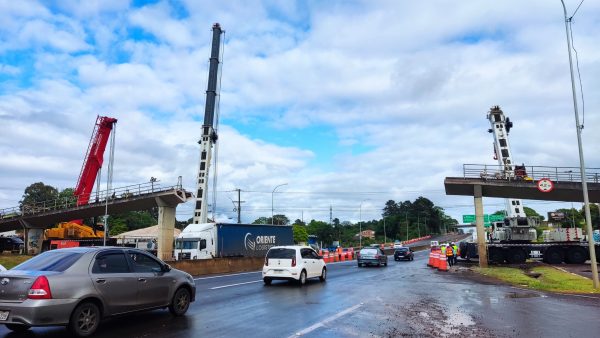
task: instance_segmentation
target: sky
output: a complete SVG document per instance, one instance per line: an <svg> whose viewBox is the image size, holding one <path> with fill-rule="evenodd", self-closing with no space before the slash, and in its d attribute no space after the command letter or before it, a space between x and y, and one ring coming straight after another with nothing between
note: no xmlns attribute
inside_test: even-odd
<svg viewBox="0 0 600 338"><path fill-rule="evenodd" d="M108 0L0 1L0 209L17 206L26 186L38 181L63 189L75 186L97 115L117 117L113 186L119 187L142 183L155 176L165 186L176 184L180 175L187 190L195 191L200 149L199 144L207 84L212 25L218 21L224 30L218 120L216 188L216 205L210 205L218 219L235 218L236 189L241 189L242 220L246 223L275 212L293 219L329 221L331 217L353 222L380 218L385 202L427 197L460 222L463 214L474 214L473 197L445 196L443 178L463 176L463 164L498 164L493 158L493 140L485 114L497 104L515 124L509 135L514 162L534 166L578 167L579 163L563 11L560 0L460 1L134 1ZM582 136L586 168L600 168L599 146L600 70L600 2L584 1L572 19L573 37L581 79L585 111L578 92L583 131ZM543 213L573 204L523 200L523 204ZM484 198L484 211L490 214L505 207L502 199ZM192 218L193 201L177 208L178 220ZM581 0L565 0L570 17Z"/></svg>

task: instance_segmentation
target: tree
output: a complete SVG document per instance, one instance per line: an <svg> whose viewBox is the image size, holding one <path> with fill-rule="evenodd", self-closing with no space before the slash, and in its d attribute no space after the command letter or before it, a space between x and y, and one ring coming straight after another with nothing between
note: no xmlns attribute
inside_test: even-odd
<svg viewBox="0 0 600 338"><path fill-rule="evenodd" d="M335 234L333 229L331 225L325 222L321 221L311 220L311 222L307 225L306 230L309 235L316 235L320 241L327 244L331 244L335 239Z"/></svg>
<svg viewBox="0 0 600 338"><path fill-rule="evenodd" d="M124 220L111 220L113 221L109 221L109 235L111 236L115 236L128 231L128 227L127 226L123 221Z"/></svg>
<svg viewBox="0 0 600 338"><path fill-rule="evenodd" d="M42 182L38 182L32 184L25 189L22 198L20 202L20 207L22 211L25 205L32 206L36 204L56 200L58 196L58 190L54 187L46 185Z"/></svg>
<svg viewBox="0 0 600 338"><path fill-rule="evenodd" d="M276 225L288 225L290 222L287 216L281 214L277 214L273 216L273 224Z"/></svg>
<svg viewBox="0 0 600 338"><path fill-rule="evenodd" d="M266 217L262 216L264 217L260 217L253 221L252 224L271 224L271 219L270 217Z"/></svg>
<svg viewBox="0 0 600 338"><path fill-rule="evenodd" d="M308 234L306 230L305 226L298 224L294 224L293 227L293 234L294 242L297 244L302 242L305 243L308 241Z"/></svg>
<svg viewBox="0 0 600 338"><path fill-rule="evenodd" d="M541 221L543 221L544 220L544 216L537 213L538 212L533 209L528 207L523 207L526 216L531 217L536 217Z"/></svg>
<svg viewBox="0 0 600 338"><path fill-rule="evenodd" d="M293 224L296 225L300 225L304 226L306 225L305 222L301 221L303 220L297 219L296 219Z"/></svg>

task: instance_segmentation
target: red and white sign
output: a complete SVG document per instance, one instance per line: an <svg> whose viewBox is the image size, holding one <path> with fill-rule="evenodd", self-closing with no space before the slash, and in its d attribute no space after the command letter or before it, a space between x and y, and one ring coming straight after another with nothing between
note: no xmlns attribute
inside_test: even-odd
<svg viewBox="0 0 600 338"><path fill-rule="evenodd" d="M546 178L541 178L537 183L537 187L539 191L544 192L551 192L554 188L554 184L551 180Z"/></svg>

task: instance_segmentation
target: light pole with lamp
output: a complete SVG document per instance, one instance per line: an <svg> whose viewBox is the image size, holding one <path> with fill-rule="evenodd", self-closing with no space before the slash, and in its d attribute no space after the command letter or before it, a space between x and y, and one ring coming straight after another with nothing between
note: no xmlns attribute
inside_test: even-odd
<svg viewBox="0 0 600 338"><path fill-rule="evenodd" d="M289 183L286 183L282 184L275 186L272 192L272 214L271 223L273 226L274 222L274 194L276 189L282 186L284 186L288 184Z"/></svg>
<svg viewBox="0 0 600 338"><path fill-rule="evenodd" d="M383 216L383 221L384 237L384 248L386 244L387 243L386 230L386 225L385 216Z"/></svg>
<svg viewBox="0 0 600 338"><path fill-rule="evenodd" d="M365 199L360 202L359 211L359 248L362 248L362 203L368 200L369 199Z"/></svg>
<svg viewBox="0 0 600 338"><path fill-rule="evenodd" d="M589 253L592 273L593 285L596 289L600 288L595 250L594 249L595 245L593 237L593 231L592 226L586 175L582 145L581 130L583 127L579 122L577 99L573 69L572 57L571 53L572 43L570 38L571 34L569 26L572 20L572 17L567 17L567 11L563 0L561 0L564 13L566 34L567 40L570 69L570 73L572 92L577 135L582 185L587 235L588 233Z"/></svg>

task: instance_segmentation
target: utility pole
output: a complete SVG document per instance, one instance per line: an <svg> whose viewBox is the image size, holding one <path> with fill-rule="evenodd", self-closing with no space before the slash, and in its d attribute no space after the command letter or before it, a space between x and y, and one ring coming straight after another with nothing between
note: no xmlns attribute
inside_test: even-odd
<svg viewBox="0 0 600 338"><path fill-rule="evenodd" d="M245 202L246 201L241 201L241 189L236 189L238 193L237 208L237 213L238 217L237 222L239 225L241 222L241 203Z"/></svg>
<svg viewBox="0 0 600 338"><path fill-rule="evenodd" d="M577 135L579 154L582 185L586 226L586 231L588 236L589 250L593 283L594 288L599 289L600 285L596 260L595 245L593 235L593 230L591 222L591 216L589 204L589 200L587 182L581 136L581 130L583 127L579 121L576 93L572 59L571 53L572 43L570 39L572 32L570 32L570 25L572 17L568 18L566 8L563 0L561 0L564 12L566 33L567 40L571 82L573 101Z"/></svg>

